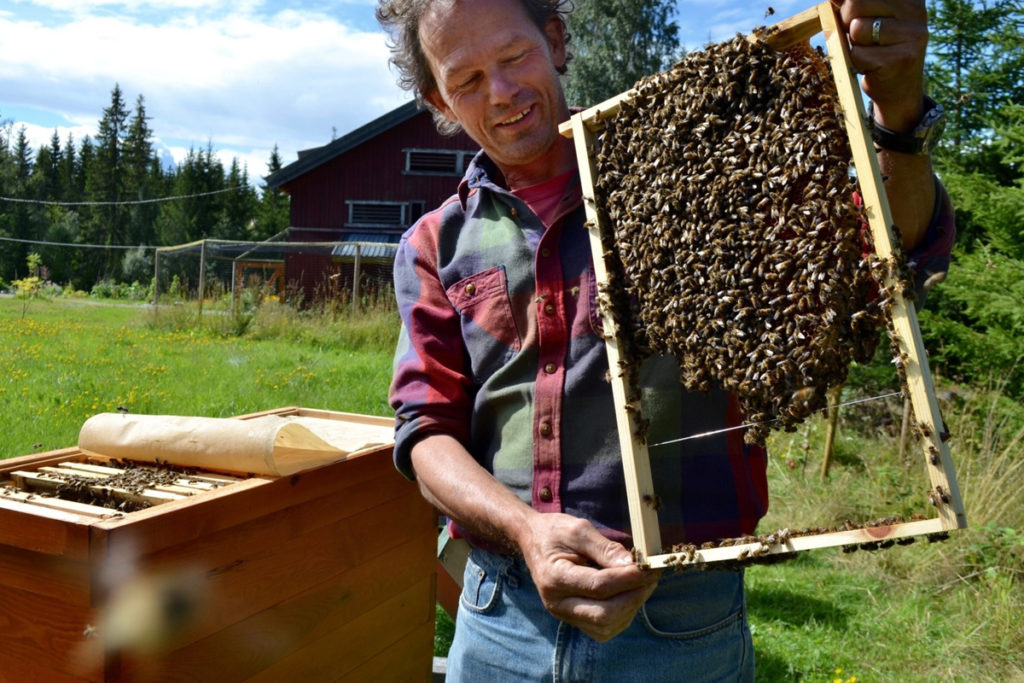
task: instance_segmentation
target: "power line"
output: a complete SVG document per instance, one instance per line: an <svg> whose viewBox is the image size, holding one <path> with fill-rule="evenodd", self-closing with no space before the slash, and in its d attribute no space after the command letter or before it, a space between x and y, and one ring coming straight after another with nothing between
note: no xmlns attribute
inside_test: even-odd
<svg viewBox="0 0 1024 683"><path fill-rule="evenodd" d="M55 242L14 238L0 236L0 241L12 242L37 245L84 248L121 249L127 250L132 249L155 250L157 246L141 245L134 246L128 245L110 245Z"/></svg>
<svg viewBox="0 0 1024 683"><path fill-rule="evenodd" d="M0 201L29 204L70 207L79 206L118 206L148 204L207 196L245 189L246 186L236 186L228 188L200 193L138 200L114 201L98 201L66 202L47 200L37 200L20 198L4 197L0 196Z"/></svg>

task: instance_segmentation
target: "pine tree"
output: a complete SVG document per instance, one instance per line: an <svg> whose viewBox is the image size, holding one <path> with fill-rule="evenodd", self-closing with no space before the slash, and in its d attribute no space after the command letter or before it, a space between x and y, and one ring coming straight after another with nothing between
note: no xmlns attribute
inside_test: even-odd
<svg viewBox="0 0 1024 683"><path fill-rule="evenodd" d="M10 157L10 175L5 191L8 196L19 199L29 198L29 180L33 169L31 149L27 137L26 130L24 126L18 129L13 146L9 151ZM7 205L7 219L4 226L6 234L19 239L34 239L31 205L21 202L14 202ZM4 273L10 273L15 277L25 274L24 266L27 249L23 243L9 243L4 246L0 260Z"/></svg>
<svg viewBox="0 0 1024 683"><path fill-rule="evenodd" d="M86 177L86 190L89 200L110 203L89 208L87 222L87 237L90 242L107 245L124 245L127 231L128 213L124 208L116 203L128 198L125 193L126 171L124 151L127 128L128 113L119 84L111 92L111 105L104 109L98 128L95 159ZM97 256L89 258L94 281L112 277L119 269L120 255L116 249L96 250Z"/></svg>
<svg viewBox="0 0 1024 683"><path fill-rule="evenodd" d="M148 124L149 118L146 113L144 97L140 94L137 98L135 108L127 127L123 148L125 175L125 195L133 200L149 199L159 195L162 190L162 174L157 164L155 172L153 162L155 156L152 139L153 133ZM147 244L155 238L155 223L160 208L155 204L135 204L127 207L128 218L124 244Z"/></svg>
<svg viewBox="0 0 1024 683"><path fill-rule="evenodd" d="M939 151L941 161L967 170L982 167L993 173L1000 160L992 155L989 143L992 128L1006 116L1001 112L1007 104L1024 102L1024 5L1018 0L998 0L990 4L971 0L939 0L930 7L929 82L932 95L946 107L950 115L946 130L945 143Z"/></svg>
<svg viewBox="0 0 1024 683"><path fill-rule="evenodd" d="M642 77L663 70L670 66L678 51L678 26L671 18L675 12L675 3L665 0L578 0L569 16L568 24L571 40L569 47L574 57L569 64L565 84L566 97L570 105L591 106L629 89Z"/></svg>
<svg viewBox="0 0 1024 683"><path fill-rule="evenodd" d="M285 192L277 188L271 189L264 184L262 196L256 215L256 219L251 239L267 239L288 228L290 224L290 198ZM277 145L275 143L268 164L268 176L282 169L282 163Z"/></svg>
<svg viewBox="0 0 1024 683"><path fill-rule="evenodd" d="M60 163L59 173L60 177L59 182L63 192L62 197L65 201L79 201L81 196L76 181L76 176L78 163L78 159L75 148L73 135L69 133L64 146L64 153Z"/></svg>
<svg viewBox="0 0 1024 683"><path fill-rule="evenodd" d="M222 194L222 223L217 235L227 239L248 240L250 232L250 225L253 220L256 203L255 191L249 186L247 170L240 165L236 157L232 162L225 184L225 189L232 188L238 188Z"/></svg>

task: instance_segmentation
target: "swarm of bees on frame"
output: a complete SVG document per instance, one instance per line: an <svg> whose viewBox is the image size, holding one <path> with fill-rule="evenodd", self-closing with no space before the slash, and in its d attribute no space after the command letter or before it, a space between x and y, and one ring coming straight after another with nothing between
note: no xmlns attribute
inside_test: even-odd
<svg viewBox="0 0 1024 683"><path fill-rule="evenodd" d="M819 54L808 46L782 52L740 36L691 54L668 71L642 80L615 116L606 120L595 162L597 199L612 234L602 235L609 278L599 299L619 325L628 382L634 381L636 365L647 354L670 354L679 360L684 385L693 392L718 387L737 394L750 427L745 434L746 442L763 444L771 428L791 430L813 412L826 407L826 389L844 383L851 360L865 362L873 356L892 296L884 282L908 292L902 259L881 259L873 254L855 195L851 156L835 86Z"/></svg>

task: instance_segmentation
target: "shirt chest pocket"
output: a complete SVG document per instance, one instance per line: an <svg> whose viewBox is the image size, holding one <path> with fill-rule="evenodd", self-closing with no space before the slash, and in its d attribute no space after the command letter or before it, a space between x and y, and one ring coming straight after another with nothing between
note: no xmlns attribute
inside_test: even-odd
<svg viewBox="0 0 1024 683"><path fill-rule="evenodd" d="M460 315L462 335L471 364L471 369L475 379L481 383L507 363L512 356L521 349L521 337L514 318L508 292L507 277L503 266L498 266L469 276L448 287L446 293L451 303Z"/></svg>

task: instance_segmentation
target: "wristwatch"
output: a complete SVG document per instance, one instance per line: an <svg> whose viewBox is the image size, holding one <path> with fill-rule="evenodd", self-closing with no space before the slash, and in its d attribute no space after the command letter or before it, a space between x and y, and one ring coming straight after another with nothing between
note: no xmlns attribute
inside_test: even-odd
<svg viewBox="0 0 1024 683"><path fill-rule="evenodd" d="M875 121L873 102L869 104L869 124L873 141L879 147L886 150L908 154L919 155L925 155L931 153L941 137L946 121L946 113L944 108L929 97L924 96L925 110L921 120L911 133L900 133L886 128Z"/></svg>

